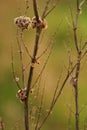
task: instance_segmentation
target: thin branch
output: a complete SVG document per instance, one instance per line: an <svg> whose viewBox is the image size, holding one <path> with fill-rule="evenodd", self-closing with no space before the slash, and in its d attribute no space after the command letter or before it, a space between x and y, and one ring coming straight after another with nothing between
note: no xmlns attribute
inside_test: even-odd
<svg viewBox="0 0 87 130"><path fill-rule="evenodd" d="M45 86L44 85L42 92L40 105L38 115L36 124L35 129L36 130L38 130L39 121L41 116L43 103L44 95L45 90Z"/></svg>
<svg viewBox="0 0 87 130"><path fill-rule="evenodd" d="M87 101L82 107L79 112L80 114L82 112L87 105Z"/></svg>
<svg viewBox="0 0 87 130"><path fill-rule="evenodd" d="M62 76L62 72L57 82L57 85L55 89L52 101L51 106L53 106L56 96L56 95L58 92L59 84Z"/></svg>
<svg viewBox="0 0 87 130"><path fill-rule="evenodd" d="M36 17L37 23L39 20L39 15L38 11L37 4L36 0L33 0L33 5L34 13Z"/></svg>
<svg viewBox="0 0 87 130"><path fill-rule="evenodd" d="M15 82L18 88L21 90L20 83L19 85L18 80L16 80L17 77L15 75L14 65L13 60L13 47L11 45L11 58L12 62L11 63L13 76Z"/></svg>
<svg viewBox="0 0 87 130"><path fill-rule="evenodd" d="M25 83L24 79L25 81L24 73L24 69L23 60L22 47L19 40L18 36L19 34L17 29L17 35L16 39L17 37L17 42L20 55L21 68L22 74L22 79L23 87L25 87L24 81ZM21 37L21 32L20 34L20 39Z"/></svg>
<svg viewBox="0 0 87 130"><path fill-rule="evenodd" d="M77 13L79 10L79 0L77 0L77 5L76 3L77 7Z"/></svg>
<svg viewBox="0 0 87 130"><path fill-rule="evenodd" d="M74 22L73 13L72 13L72 7L70 6L71 19L72 18L73 32L74 32L74 41L75 41L75 47L76 47L77 52L79 52L79 47L78 47L78 38L77 38L77 25L78 25L78 17L79 17L79 13L78 12L76 12L76 20ZM78 8L77 11L78 11ZM77 0L78 1L78 0ZM78 2L77 3L78 3Z"/></svg>
<svg viewBox="0 0 87 130"><path fill-rule="evenodd" d="M48 6L51 1L52 0L47 0L46 3L45 7L44 8L44 9L43 13L41 17L43 20L45 16L48 9Z"/></svg>
<svg viewBox="0 0 87 130"><path fill-rule="evenodd" d="M54 45L52 45L51 49L47 58L43 66L41 71L35 81L33 85L32 86L33 89L34 87L42 74L47 64L52 52Z"/></svg>
<svg viewBox="0 0 87 130"><path fill-rule="evenodd" d="M87 56L87 50L86 50L81 57L82 60L85 56L86 54Z"/></svg>
<svg viewBox="0 0 87 130"><path fill-rule="evenodd" d="M27 69L31 63L30 61L25 67L24 70L24 72L28 70Z"/></svg>
<svg viewBox="0 0 87 130"><path fill-rule="evenodd" d="M79 101L78 94L78 82L80 70L81 62L80 63L81 57L81 53L82 55L81 51L79 54L78 52L77 63L75 77L75 82L73 86L74 86L75 94L75 121L76 125L74 126L76 126L76 130L79 130L79 103L78 99Z"/></svg>
<svg viewBox="0 0 87 130"><path fill-rule="evenodd" d="M45 49L40 55L40 56L37 57L36 60L40 59L47 51L51 44L49 43Z"/></svg>
<svg viewBox="0 0 87 130"><path fill-rule="evenodd" d="M53 5L53 7L44 15L44 19L46 17L55 9L56 5L57 4Z"/></svg>
<svg viewBox="0 0 87 130"><path fill-rule="evenodd" d="M23 35L23 30L21 33L21 40L26 51L29 57L32 59L32 56L31 56L27 47L25 43L24 44Z"/></svg>
<svg viewBox="0 0 87 130"><path fill-rule="evenodd" d="M24 110L25 116L25 130L29 130L30 128L29 129L29 124L28 113L29 113L28 110L29 112L28 99L31 86L31 84L33 76L34 68L33 64L35 64L37 52L38 52L38 48L40 36L42 29L40 27L36 27L36 34L34 46L33 55L31 62L31 64L28 78L27 88L26 97L27 97L25 101L24 108L25 112ZM37 7L37 3L36 0L33 0L33 7L35 15L37 22L39 22L39 16Z"/></svg>
<svg viewBox="0 0 87 130"><path fill-rule="evenodd" d="M74 112L69 104L66 104L66 105L68 108L70 112L74 114Z"/></svg>
<svg viewBox="0 0 87 130"><path fill-rule="evenodd" d="M87 44L87 42L85 42L81 50L84 50L86 48Z"/></svg>

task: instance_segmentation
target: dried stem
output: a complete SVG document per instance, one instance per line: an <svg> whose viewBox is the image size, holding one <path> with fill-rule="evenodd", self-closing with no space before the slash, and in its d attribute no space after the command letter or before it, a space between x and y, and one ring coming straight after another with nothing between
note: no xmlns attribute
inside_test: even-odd
<svg viewBox="0 0 87 130"><path fill-rule="evenodd" d="M74 88L75 92L75 110L76 108L75 112L76 126L76 130L79 130L79 106L78 95L79 97L78 92L78 81L80 69L80 58L81 54L79 54L78 57L78 61L76 69L76 73L75 76L76 82L74 86L75 90Z"/></svg>
<svg viewBox="0 0 87 130"><path fill-rule="evenodd" d="M42 16L42 19L45 18L46 13L48 9L48 6L51 0L47 0L46 3Z"/></svg>
<svg viewBox="0 0 87 130"><path fill-rule="evenodd" d="M34 87L42 74L47 64L51 54L54 46L53 44L51 47L51 49L47 58L43 66L41 71L35 81L33 85L32 86L33 89ZM40 56L42 56L41 54ZM39 58L39 57L38 56L38 58Z"/></svg>
<svg viewBox="0 0 87 130"><path fill-rule="evenodd" d="M39 121L42 113L43 102L44 98L45 87L43 87L41 98L41 100L39 110L37 120L35 128L35 130L38 130Z"/></svg>
<svg viewBox="0 0 87 130"><path fill-rule="evenodd" d="M13 58L13 47L11 45L11 58L12 62L11 63L13 76L15 82L18 88L21 89L20 85L16 79L17 77L15 75L14 65Z"/></svg>
<svg viewBox="0 0 87 130"><path fill-rule="evenodd" d="M79 98L78 95L79 97L78 90L78 84L80 69L80 64L81 54L82 54L80 49L79 46L77 32L78 24L79 10L79 0L76 0L76 7L77 5L76 10L76 18L74 23L73 24L74 36L74 40L77 53L77 63L75 75L75 82L73 86L74 86L75 94L75 124L76 130L79 130L79 100L78 102Z"/></svg>
<svg viewBox="0 0 87 130"><path fill-rule="evenodd" d="M29 93L31 85L33 75L34 67L33 65L35 64L37 52L38 50L38 46L41 32L41 30L38 26L36 29L36 33L35 44L33 53L33 57L32 57L30 69L28 78L27 91L26 95L27 97L25 101L25 106L24 104L25 110L24 114L25 112L25 130L29 130L29 125L28 112L29 114L28 109L29 111L28 101ZM37 23L39 21L39 17L38 12L36 0L33 0L33 4L34 12L36 17Z"/></svg>
<svg viewBox="0 0 87 130"><path fill-rule="evenodd" d="M33 0L33 3L34 13L36 17L37 23L39 20L39 15L37 5L37 0Z"/></svg>
<svg viewBox="0 0 87 130"><path fill-rule="evenodd" d="M32 60L32 58L26 45L24 42L23 37L23 32L21 32L21 40L26 51L30 59L31 58Z"/></svg>
<svg viewBox="0 0 87 130"><path fill-rule="evenodd" d="M23 58L23 53L22 55L23 51L22 53L22 47L19 40L18 35L18 29L17 32L17 42L20 55L21 68L22 78L23 89L25 87L24 82L24 78L25 80L24 75L24 71ZM21 37L21 32L20 34L20 39Z"/></svg>
<svg viewBox="0 0 87 130"><path fill-rule="evenodd" d="M44 18L48 15L55 9L56 5L57 4L53 5L53 6L44 16Z"/></svg>

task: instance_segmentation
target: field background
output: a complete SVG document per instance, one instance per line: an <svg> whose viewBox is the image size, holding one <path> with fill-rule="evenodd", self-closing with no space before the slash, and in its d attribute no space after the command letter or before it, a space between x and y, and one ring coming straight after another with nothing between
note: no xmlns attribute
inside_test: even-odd
<svg viewBox="0 0 87 130"><path fill-rule="evenodd" d="M17 45L16 40L16 28L14 24L14 18L20 15L20 11L22 16L24 13L25 6L23 5L25 4L23 0L17 0L15 1L9 0L3 1L5 0L0 0L0 115L3 119L5 124L5 129L7 130L11 130L14 128L19 130L20 129L22 130L23 126L23 106L16 97L16 94L18 90L15 84L12 76L11 63L11 50L10 45L14 43L14 49L15 51ZM54 49L47 66L45 73L45 83L47 87L47 98L46 102L49 101L51 89L56 83L57 79L61 72L62 68L64 68L63 71L63 78L64 76L66 71L66 67L68 63L68 55L67 51L69 46L71 46L72 50L72 56L74 60L76 55L73 38L73 34L72 30L69 26L69 22L71 22L71 18L69 10L69 1L67 0L61 0L58 4L58 5L51 14L49 14L47 18L48 24L48 28L45 33L43 42L41 43L47 43L47 41L51 39L52 35L56 32L56 36L55 45ZM73 91L72 87L68 81L66 85L60 98L55 106L55 107L52 114L44 126L42 130L54 130L52 129L59 130L67 130L68 128L68 120L70 111L67 105L71 105L73 110L74 110L74 102ZM81 68L80 78L79 85L79 101L80 109L86 102L87 104L87 56L83 61ZM83 11L79 18L79 30L78 28L79 36L79 42L82 38L82 43L84 43L87 39L87 1L86 1L82 11ZM85 106L85 107L81 113L80 118L80 124L81 130L82 130L83 126L84 120L87 120L87 106ZM34 33L34 31L30 31L30 34L29 32L25 32L25 41L27 42L29 41L32 45L34 40L32 37ZM32 2L30 2L28 14L28 16L33 17L32 4ZM40 8L40 12L44 11L43 10L45 0L42 1L38 0L38 1ZM74 129L74 115L72 114L71 116L72 130ZM74 0L71 4L73 9L73 15L75 11L75 3ZM16 69L19 65L16 59ZM51 2L55 4L54 0ZM19 11L18 9L19 7L20 9ZM17 60L17 55L16 58Z"/></svg>

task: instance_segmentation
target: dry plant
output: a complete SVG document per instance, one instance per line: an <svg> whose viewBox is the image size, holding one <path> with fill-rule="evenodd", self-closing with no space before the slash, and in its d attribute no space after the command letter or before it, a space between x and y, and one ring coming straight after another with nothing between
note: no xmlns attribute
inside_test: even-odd
<svg viewBox="0 0 87 130"><path fill-rule="evenodd" d="M71 78L70 82L73 87L74 91L75 107L75 114L74 114L75 116L75 128L76 130L80 130L80 122L79 124L80 116L79 118L81 110L79 110L79 82L78 84L79 80L79 77L81 69L81 63L84 57L86 56L87 52L86 48L87 46L87 41L84 42L86 43L81 43L81 41L79 39L79 35L78 30L79 26L78 21L79 21L79 17L82 13L82 7L85 2L85 0L81 1L81 2L78 0L74 1L76 2L76 7L75 16L73 13L71 5L70 7L70 11L71 15L72 23L71 27L73 31L74 43L74 44L76 51L76 61L74 61L70 58L72 57L69 57L70 70L71 70L73 65L71 64L74 63L76 65L75 70L74 69L72 76L71 74ZM72 109L70 110L74 113L74 111Z"/></svg>
<svg viewBox="0 0 87 130"><path fill-rule="evenodd" d="M26 7L25 14L14 19L14 23L16 24L17 28L17 40L19 55L20 62L21 64L20 69L21 67L21 79L22 83L19 82L20 78L17 76L16 76L14 64L14 60L13 47L11 48L12 66L12 70L14 79L18 88L17 96L24 106L24 112L25 130L40 130L52 112L53 109L61 94L66 83L73 72L75 72L75 74L71 79L70 81L73 87L75 94L75 116L76 126L76 130L79 130L79 113L78 94L78 83L80 70L81 62L85 55L86 55L87 51L85 50L87 42L86 41L82 47L80 47L78 39L77 31L78 27L78 19L81 12L81 8L83 4L82 1L80 4L79 0L76 0L76 17L74 21L72 9L71 7L70 9L72 20L72 25L74 37L74 41L77 55L76 59L78 59L75 61L77 62L72 65L71 64L72 59L69 59L69 63L68 67L67 72L64 79L63 78L61 83L60 84L61 78L61 73L56 84L53 91L54 91L52 97L49 108L48 109L46 112L44 112L45 106L44 104L46 99L45 96L45 84L42 88L41 85L41 78L49 59L54 47L55 43L55 37L56 33L54 33L54 34L50 40L50 41L46 47L41 53L40 56L38 53L39 49L39 45L41 41L41 38L43 30L47 29L47 23L46 18L51 11L55 8L57 4L55 5L50 9L49 10L49 5L51 2L51 0L47 0L44 7L42 15L39 14L38 5L38 1L36 0L32 0L33 9L34 13L34 17L31 19L32 18L26 16L27 12L27 11L29 8L29 2L30 1L26 0ZM32 53L34 54L31 54L23 38L25 29L26 30L34 29L35 30L35 34L34 47L32 50ZM35 74L36 65L40 64L39 63L39 61L45 54L45 57L47 53L48 54L46 59L45 60L45 61L40 69L38 76L37 75L36 80L34 76ZM29 64L25 65L24 60L24 54L23 49L24 49L27 55L28 63ZM24 72L28 71L28 67L29 68L29 72L27 78L27 84L25 78L26 77L26 73Z"/></svg>

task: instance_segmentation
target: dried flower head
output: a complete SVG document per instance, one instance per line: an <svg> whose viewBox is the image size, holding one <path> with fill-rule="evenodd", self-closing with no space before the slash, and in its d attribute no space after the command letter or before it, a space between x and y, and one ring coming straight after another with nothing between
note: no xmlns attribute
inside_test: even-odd
<svg viewBox="0 0 87 130"><path fill-rule="evenodd" d="M18 16L20 17L16 17L14 20L14 23L22 30L31 28L30 27L30 25L31 21L29 17L23 16Z"/></svg>
<svg viewBox="0 0 87 130"><path fill-rule="evenodd" d="M39 21L36 20L36 17L33 17L32 20L31 25L33 29L37 27L41 28L42 29L46 29L47 27L47 23L45 19L41 19L39 16Z"/></svg>
<svg viewBox="0 0 87 130"><path fill-rule="evenodd" d="M27 89L25 87L24 89L18 90L17 95L17 96L20 100L20 101L24 102L27 97L26 95Z"/></svg>

